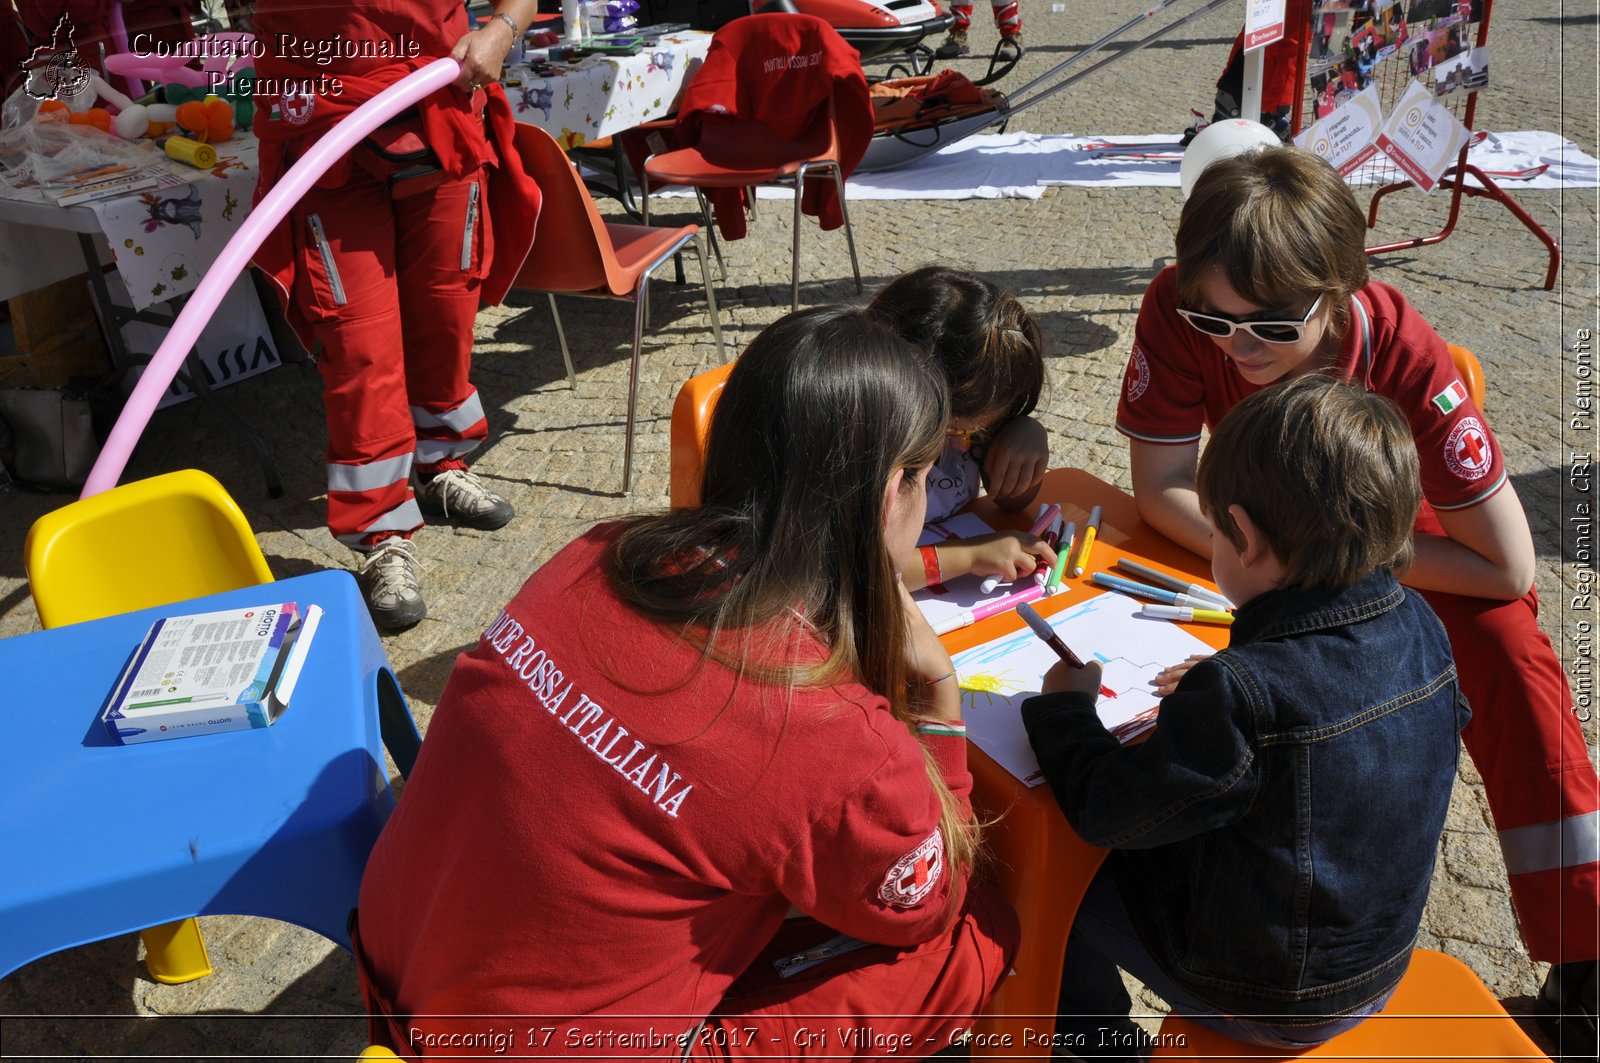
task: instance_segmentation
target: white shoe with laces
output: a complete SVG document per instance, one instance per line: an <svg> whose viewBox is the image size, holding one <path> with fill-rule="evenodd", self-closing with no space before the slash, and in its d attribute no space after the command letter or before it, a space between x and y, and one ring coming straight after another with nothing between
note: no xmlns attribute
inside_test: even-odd
<svg viewBox="0 0 1600 1063"><path fill-rule="evenodd" d="M396 535L382 540L365 553L359 563L356 576L374 623L386 631L399 631L412 627L427 615L427 608L421 592L419 577L420 564L411 541Z"/></svg>
<svg viewBox="0 0 1600 1063"><path fill-rule="evenodd" d="M419 479L413 493L423 513L440 517L463 526L484 530L498 529L514 518L515 511L509 502L489 489L478 476L465 469L450 469L436 475L424 482Z"/></svg>

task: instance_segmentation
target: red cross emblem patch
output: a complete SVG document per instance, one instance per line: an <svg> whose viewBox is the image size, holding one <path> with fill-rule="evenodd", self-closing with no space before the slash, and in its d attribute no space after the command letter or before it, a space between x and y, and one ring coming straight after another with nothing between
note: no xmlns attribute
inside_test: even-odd
<svg viewBox="0 0 1600 1063"><path fill-rule="evenodd" d="M1457 424L1449 435L1444 448L1444 455L1450 471L1459 478L1467 480L1476 480L1487 474L1492 464L1492 449L1486 429L1477 418L1465 417Z"/></svg>
<svg viewBox="0 0 1600 1063"><path fill-rule="evenodd" d="M931 834L891 867L878 891L879 899L887 904L904 908L917 905L932 892L943 870L944 848L941 832L936 828Z"/></svg>
<svg viewBox="0 0 1600 1063"><path fill-rule="evenodd" d="M315 105L315 95L309 91L302 91L293 86L286 86L281 101L282 114L286 121L294 125L303 125L309 120Z"/></svg>
<svg viewBox="0 0 1600 1063"><path fill-rule="evenodd" d="M1141 348L1136 343L1133 347L1126 375L1126 389L1127 397L1130 402L1138 400L1146 391L1150 382L1151 374L1147 358Z"/></svg>

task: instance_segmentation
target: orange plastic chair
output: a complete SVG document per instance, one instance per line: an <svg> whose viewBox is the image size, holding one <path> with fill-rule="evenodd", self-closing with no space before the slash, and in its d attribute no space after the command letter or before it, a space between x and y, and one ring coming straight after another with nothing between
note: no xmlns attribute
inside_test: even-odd
<svg viewBox="0 0 1600 1063"><path fill-rule="evenodd" d="M669 500L673 509L699 506L702 479L712 413L732 367L731 362L694 376L682 386L675 400L670 421L670 465Z"/></svg>
<svg viewBox="0 0 1600 1063"><path fill-rule="evenodd" d="M720 356L726 357L705 251L696 226L661 228L612 222L601 218L589 193L568 157L548 134L536 126L517 123L516 146L527 172L538 182L543 199L533 245L513 287L547 293L571 387L575 387L575 373L554 297L556 293L632 301L634 309L624 460L623 493L632 492L631 472L641 340L651 276L660 266L688 248L699 258L712 329Z"/></svg>
<svg viewBox="0 0 1600 1063"><path fill-rule="evenodd" d="M840 158L837 115L831 98L826 109L819 108L815 122L793 139L780 138L766 124L754 118L730 116L705 120L697 145L647 157L643 169L642 210L648 224L651 188L672 185L694 186L700 199L702 212L709 218L702 189L752 189L760 185L792 180L796 189L791 271L791 310L798 309L798 269L803 195L807 178L813 175L830 177L838 195L857 294L863 291L859 263L845 199L845 180ZM714 36L736 48L743 39L761 32L762 20L810 17L770 13L732 21Z"/></svg>
<svg viewBox="0 0 1600 1063"><path fill-rule="evenodd" d="M1463 385L1467 389L1469 396L1480 411L1484 408L1486 393L1486 382L1480 362L1470 350L1453 344L1446 344Z"/></svg>
<svg viewBox="0 0 1600 1063"><path fill-rule="evenodd" d="M969 756L974 782L971 797L976 815L991 823L983 836L989 859L990 876L1015 911L1024 932L1011 968L973 1028L969 1050L972 1058L1049 1058L1062 969L1068 937L1082 898L1108 852L1084 842L1053 809L1046 813L1008 806L1006 771L974 749Z"/></svg>
<svg viewBox="0 0 1600 1063"><path fill-rule="evenodd" d="M184 470L120 486L45 514L31 526L25 544L25 561L31 591L43 626L51 628L274 580L242 511L215 479L198 470ZM188 919L143 930L147 969L156 981L175 985L209 975L212 970L197 920Z"/></svg>
<svg viewBox="0 0 1600 1063"><path fill-rule="evenodd" d="M1409 969L1383 1010L1354 1029L1312 1050L1288 1052L1245 1045L1177 1016L1168 1016L1161 1025L1151 1059L1205 1058L1235 1060L1318 1060L1327 1063L1369 1063L1376 1060L1490 1061L1542 1060L1547 1058L1525 1034L1473 972L1458 960L1433 950L1414 950Z"/></svg>

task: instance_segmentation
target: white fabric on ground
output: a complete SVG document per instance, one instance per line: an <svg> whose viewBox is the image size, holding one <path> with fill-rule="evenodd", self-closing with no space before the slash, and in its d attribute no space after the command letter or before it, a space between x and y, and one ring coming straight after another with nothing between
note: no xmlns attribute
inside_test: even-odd
<svg viewBox="0 0 1600 1063"><path fill-rule="evenodd" d="M948 199L1039 198L1050 185L1178 187L1182 151L1176 135L1087 137L1019 132L970 136L896 170L852 175L847 184L848 199ZM1600 184L1600 163L1572 143L1550 132L1489 133L1469 151L1469 162L1481 168L1507 190L1594 187ZM1356 184L1398 179L1391 163L1376 177L1371 163L1356 175ZM792 193L784 188L762 187L761 198L788 198ZM1536 176L1523 179L1507 176L1544 165L1549 168Z"/></svg>

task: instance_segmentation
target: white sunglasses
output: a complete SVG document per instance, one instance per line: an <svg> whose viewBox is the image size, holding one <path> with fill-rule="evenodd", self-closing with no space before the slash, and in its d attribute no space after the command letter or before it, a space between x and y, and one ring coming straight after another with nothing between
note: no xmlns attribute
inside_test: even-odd
<svg viewBox="0 0 1600 1063"><path fill-rule="evenodd" d="M1229 338L1238 330L1243 330L1265 343L1284 345L1300 342L1310 321L1324 300L1320 293L1301 319L1280 321L1240 321L1225 315L1198 312L1179 307L1176 312L1198 331L1216 338Z"/></svg>

